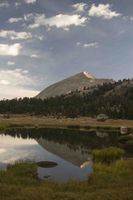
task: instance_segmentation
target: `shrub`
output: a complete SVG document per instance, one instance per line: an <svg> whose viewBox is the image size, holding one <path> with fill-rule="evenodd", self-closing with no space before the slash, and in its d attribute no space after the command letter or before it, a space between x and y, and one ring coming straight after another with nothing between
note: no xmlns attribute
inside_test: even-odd
<svg viewBox="0 0 133 200"><path fill-rule="evenodd" d="M110 148L99 149L101 150L97 149L93 150L92 152L93 158L95 162L99 162L110 163L119 159L123 157L125 152L124 150L119 148L113 147L108 147Z"/></svg>
<svg viewBox="0 0 133 200"><path fill-rule="evenodd" d="M127 141L126 142L124 146L124 148L125 148L127 152L132 154L133 152L133 139Z"/></svg>
<svg viewBox="0 0 133 200"><path fill-rule="evenodd" d="M131 135L121 135L120 137L119 135L118 141L122 143L124 143L129 140L133 138L132 137Z"/></svg>

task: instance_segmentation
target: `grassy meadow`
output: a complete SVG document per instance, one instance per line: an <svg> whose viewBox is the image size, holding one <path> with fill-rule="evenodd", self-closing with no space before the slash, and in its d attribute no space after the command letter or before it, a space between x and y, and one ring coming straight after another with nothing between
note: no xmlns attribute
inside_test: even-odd
<svg viewBox="0 0 133 200"><path fill-rule="evenodd" d="M129 128L133 129L133 120L117 120L109 119L103 122L104 121L97 121L97 119L93 118L86 117L72 118L57 118L50 116L52 117L39 116L21 115L10 115L9 118L3 117L5 116L0 116L0 130L3 130L4 128L12 126L13 127L17 126L21 126L30 127L28 126L37 127L52 127L71 128L89 128L87 129L96 128L104 128L110 130L108 129L113 129L113 128L117 130L122 126L126 126Z"/></svg>
<svg viewBox="0 0 133 200"><path fill-rule="evenodd" d="M33 163L16 163L15 165L8 167L7 171L0 171L0 200L60 200L133 200L133 160L119 160L109 165L101 163L94 163L94 173L89 177L88 181L81 182L77 181L72 181L65 183L59 183L48 181L44 181L38 180L36 170L37 166Z"/></svg>

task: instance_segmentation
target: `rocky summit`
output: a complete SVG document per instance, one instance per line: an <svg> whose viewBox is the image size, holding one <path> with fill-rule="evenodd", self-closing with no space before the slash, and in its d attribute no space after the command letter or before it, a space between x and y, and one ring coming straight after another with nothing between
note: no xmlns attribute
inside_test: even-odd
<svg viewBox="0 0 133 200"><path fill-rule="evenodd" d="M111 79L98 79L94 76L89 73L85 72L82 72L67 78L54 84L53 84L46 88L37 95L36 98L41 99L43 99L58 96L62 95L66 95L77 90L80 91L84 90L84 88L94 88L98 86L99 85L103 85L105 83L112 83L115 81Z"/></svg>

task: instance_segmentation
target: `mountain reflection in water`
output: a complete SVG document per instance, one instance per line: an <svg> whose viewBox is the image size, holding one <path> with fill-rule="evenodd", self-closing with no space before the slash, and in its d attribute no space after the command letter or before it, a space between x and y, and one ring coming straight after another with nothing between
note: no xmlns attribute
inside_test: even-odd
<svg viewBox="0 0 133 200"><path fill-rule="evenodd" d="M42 129L44 128L36 129L21 129L17 128L15 129L11 129L0 135L0 168L3 169L10 163L13 163L19 160L31 160L36 162L45 161L54 162L58 164L51 168L38 167L38 177L46 179L60 181L66 181L71 179L82 180L88 180L88 175L92 172L91 151L94 148L100 148L106 146L115 145L117 141L113 134L108 134L110 135L100 133L100 137L96 132L84 132L72 130L50 129Z"/></svg>

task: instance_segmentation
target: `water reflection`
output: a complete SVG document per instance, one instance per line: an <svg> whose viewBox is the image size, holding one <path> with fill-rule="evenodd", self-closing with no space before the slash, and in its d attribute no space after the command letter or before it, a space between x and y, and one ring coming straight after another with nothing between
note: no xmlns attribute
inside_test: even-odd
<svg viewBox="0 0 133 200"><path fill-rule="evenodd" d="M106 146L114 146L117 142L117 133L114 138L114 134L100 134L95 132L91 132L87 133L88 132L75 131L56 129L16 129L11 129L0 135L0 168L5 170L7 164L15 162L19 160L32 160L36 162L45 161L50 161L57 163L56 167L50 168L38 167L38 176L41 178L60 181L64 181L72 179L83 180L87 179L92 170L91 153L92 148L100 148Z"/></svg>

